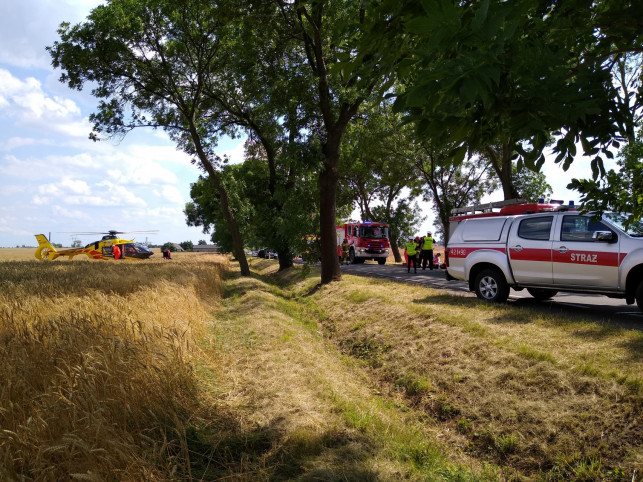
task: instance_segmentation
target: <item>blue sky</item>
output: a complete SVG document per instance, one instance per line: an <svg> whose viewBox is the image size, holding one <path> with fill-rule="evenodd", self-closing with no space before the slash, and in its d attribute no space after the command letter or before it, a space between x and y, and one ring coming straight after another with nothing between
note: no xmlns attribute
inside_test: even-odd
<svg viewBox="0 0 643 482"><path fill-rule="evenodd" d="M189 198L190 185L201 173L190 161L188 156L177 150L162 131L144 130L134 131L119 142L110 141L95 143L87 138L92 128L87 119L96 104L89 93L70 90L58 81L61 71L54 71L45 48L57 39L56 30L62 21L79 22L100 2L87 0L9 0L0 3L0 197L0 247L35 245L34 233L51 233L53 241L68 246L72 241L72 232L159 230L158 234L134 235L139 240L147 239L153 243L210 240L199 228L186 227L183 209ZM243 153L242 141L230 140L220 145L220 153L230 155L233 160L241 160ZM84 244L92 241L91 236L80 237Z"/></svg>
<svg viewBox="0 0 643 482"><path fill-rule="evenodd" d="M189 198L190 183L196 180L200 172L186 155L176 149L162 131L136 130L119 142L92 142L87 138L91 128L87 118L97 104L89 93L70 90L58 81L61 71L54 71L45 48L57 39L56 30L61 22L77 23L83 20L90 10L102 2L94 0L6 0L0 3L0 200L0 247L35 246L34 234L51 233L53 241L68 246L72 241L71 232L160 230L157 234L147 235L149 241L155 243L208 240L199 228L186 227L183 209ZM564 188L572 177L589 177L589 163L579 159L568 173L553 165L546 166L548 181L554 188L554 198L566 200L578 198ZM241 161L243 154L242 140L228 140L220 145L220 154L228 154L233 162ZM430 218L421 226L421 233L431 228L430 205L421 203L422 212ZM485 201L503 199L500 192L487 197ZM83 243L92 241L91 237L80 237ZM145 235L137 235L138 240L145 240Z"/></svg>

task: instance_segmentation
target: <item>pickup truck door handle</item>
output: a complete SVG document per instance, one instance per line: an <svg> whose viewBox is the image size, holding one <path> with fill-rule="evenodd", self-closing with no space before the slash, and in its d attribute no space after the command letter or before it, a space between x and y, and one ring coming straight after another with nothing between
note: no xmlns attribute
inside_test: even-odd
<svg viewBox="0 0 643 482"><path fill-rule="evenodd" d="M523 247L520 245L518 245L511 248L518 252L522 251Z"/></svg>
<svg viewBox="0 0 643 482"><path fill-rule="evenodd" d="M561 254L565 254L568 250L569 249L565 246L560 246L558 249L558 250Z"/></svg>

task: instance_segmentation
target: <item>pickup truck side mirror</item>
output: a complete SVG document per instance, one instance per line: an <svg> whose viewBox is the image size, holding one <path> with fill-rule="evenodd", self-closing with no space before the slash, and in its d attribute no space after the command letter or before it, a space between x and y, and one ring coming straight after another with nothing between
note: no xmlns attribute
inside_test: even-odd
<svg viewBox="0 0 643 482"><path fill-rule="evenodd" d="M595 231L592 236L593 241L600 242L610 242L614 241L614 233L610 231Z"/></svg>

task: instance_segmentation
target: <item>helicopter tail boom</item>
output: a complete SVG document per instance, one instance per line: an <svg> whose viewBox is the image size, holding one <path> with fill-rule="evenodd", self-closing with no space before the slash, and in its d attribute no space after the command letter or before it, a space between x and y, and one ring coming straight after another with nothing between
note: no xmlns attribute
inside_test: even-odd
<svg viewBox="0 0 643 482"><path fill-rule="evenodd" d="M54 246L52 245L44 234L39 234L35 236L39 244L35 254L35 257L40 260L53 260L59 256Z"/></svg>

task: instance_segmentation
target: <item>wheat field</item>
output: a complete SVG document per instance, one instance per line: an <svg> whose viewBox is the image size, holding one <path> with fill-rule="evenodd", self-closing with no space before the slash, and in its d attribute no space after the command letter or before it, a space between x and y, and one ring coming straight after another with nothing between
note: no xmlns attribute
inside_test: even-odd
<svg viewBox="0 0 643 482"><path fill-rule="evenodd" d="M43 262L33 259L33 249L1 249L0 254L0 392L0 480L107 480L122 479L131 480L189 477L184 430L197 402L193 361L200 353L195 340L201 338L211 317L212 308L221 298L221 277L228 261L222 256L203 254L178 255L170 262L160 258L143 261L94 261L81 258Z"/></svg>

